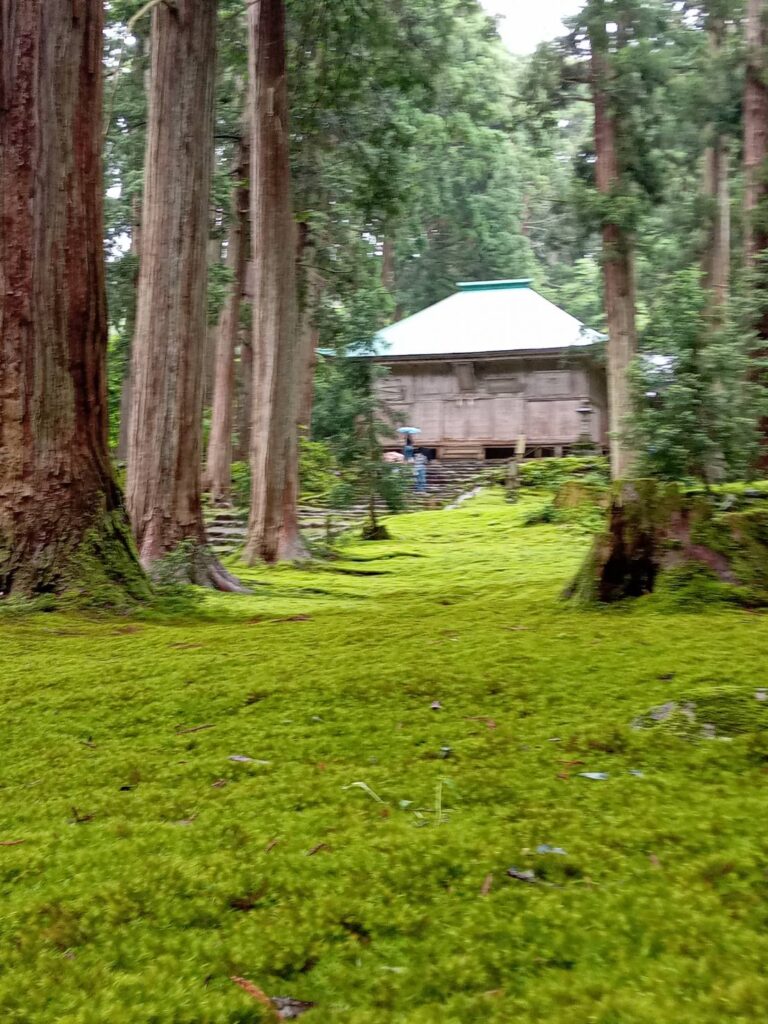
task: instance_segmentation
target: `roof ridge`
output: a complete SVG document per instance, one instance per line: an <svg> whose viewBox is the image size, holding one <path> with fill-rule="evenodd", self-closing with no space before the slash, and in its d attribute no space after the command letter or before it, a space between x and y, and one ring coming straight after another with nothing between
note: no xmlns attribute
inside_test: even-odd
<svg viewBox="0 0 768 1024"><path fill-rule="evenodd" d="M529 288L533 283L531 278L522 278L520 279L507 279L457 282L456 287L461 291L478 291Z"/></svg>

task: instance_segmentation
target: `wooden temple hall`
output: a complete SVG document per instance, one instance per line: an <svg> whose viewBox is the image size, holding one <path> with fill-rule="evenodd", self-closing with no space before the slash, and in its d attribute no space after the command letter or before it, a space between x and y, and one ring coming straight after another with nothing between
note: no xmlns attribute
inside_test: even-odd
<svg viewBox="0 0 768 1024"><path fill-rule="evenodd" d="M607 443L607 401L605 371L594 346L601 337L531 288L528 279L459 283L456 294L379 332L376 355L371 358L391 371L378 384L382 398L400 422L422 430L416 441L438 459L506 459L518 454L533 456L561 455L576 450L603 450Z"/></svg>

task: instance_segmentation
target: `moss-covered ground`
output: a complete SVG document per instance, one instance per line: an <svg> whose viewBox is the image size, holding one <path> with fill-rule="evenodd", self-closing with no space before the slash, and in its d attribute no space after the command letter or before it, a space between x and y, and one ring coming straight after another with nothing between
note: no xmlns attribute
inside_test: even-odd
<svg viewBox="0 0 768 1024"><path fill-rule="evenodd" d="M491 493L452 512L419 513L390 520L391 542L349 545L342 560L312 569L250 572L254 597L206 596L190 611L103 618L47 613L0 620L2 735L0 782L0 1020L5 1024L244 1024L269 1019L264 1008L228 979L243 976L267 992L317 1003L303 1020L326 1024L717 1024L768 1020L768 747L762 732L768 708L754 693L767 685L768 616L728 607L671 613L649 599L606 611L583 612L558 600L589 544L588 536L564 525L521 526L535 497L513 507ZM683 715L637 732L630 723L658 704L696 700L721 737L703 740ZM536 873L531 883L507 876L508 868ZM537 853L543 843L566 853ZM595 782L579 772L608 773Z"/></svg>

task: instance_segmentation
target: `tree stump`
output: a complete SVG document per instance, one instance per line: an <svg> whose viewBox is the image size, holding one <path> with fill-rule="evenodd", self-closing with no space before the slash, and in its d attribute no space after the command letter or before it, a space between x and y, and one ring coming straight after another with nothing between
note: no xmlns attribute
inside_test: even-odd
<svg viewBox="0 0 768 1024"><path fill-rule="evenodd" d="M710 494L685 494L675 485L648 479L617 484L610 504L605 532L599 535L575 579L566 590L564 596L585 603L613 603L627 598L638 597L663 589L680 592L694 584L699 595L708 594L711 599L728 599L752 606L768 605L768 511L757 507L728 512L718 510L716 497Z"/></svg>

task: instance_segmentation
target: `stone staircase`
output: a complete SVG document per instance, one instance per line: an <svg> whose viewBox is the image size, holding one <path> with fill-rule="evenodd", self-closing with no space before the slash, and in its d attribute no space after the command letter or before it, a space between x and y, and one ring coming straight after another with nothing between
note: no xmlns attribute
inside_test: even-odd
<svg viewBox="0 0 768 1024"><path fill-rule="evenodd" d="M452 503L488 478L488 470L498 467L498 463L486 463L479 460L466 459L429 463L427 470L427 491L423 494L412 493L408 500L408 509L440 508ZM368 502L360 501L344 509L331 509L318 504L299 507L299 523L302 531L310 541L319 541L336 536L362 523L368 515ZM221 555L232 553L245 541L247 511L233 507L209 506L205 513L207 535L213 551ZM388 511L384 503L377 500L377 511L386 516Z"/></svg>

